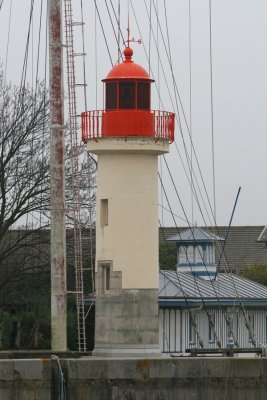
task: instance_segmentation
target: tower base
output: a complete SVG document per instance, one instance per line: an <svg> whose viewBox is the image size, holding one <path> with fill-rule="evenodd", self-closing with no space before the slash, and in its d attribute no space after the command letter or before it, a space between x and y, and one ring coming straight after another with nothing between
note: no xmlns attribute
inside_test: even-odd
<svg viewBox="0 0 267 400"><path fill-rule="evenodd" d="M160 356L159 339L159 330L158 307L157 297L158 293L158 289L120 289L116 295L101 295L97 297L96 302L95 349L94 347L93 356L114 357L156 357Z"/></svg>

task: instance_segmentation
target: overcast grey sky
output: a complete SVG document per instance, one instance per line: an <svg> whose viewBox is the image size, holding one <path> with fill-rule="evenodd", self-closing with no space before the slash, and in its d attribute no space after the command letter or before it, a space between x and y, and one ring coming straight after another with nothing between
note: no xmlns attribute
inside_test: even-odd
<svg viewBox="0 0 267 400"><path fill-rule="evenodd" d="M238 187L242 188L233 223L235 225L264 225L267 221L267 192L265 181L267 138L267 0L211 0L212 12L212 44L214 131L217 225L226 225L229 221ZM189 12L189 2L191 6L191 121L193 141L210 200L213 205L211 125L209 23L209 0L165 0L174 75L188 123L190 123ZM149 22L145 6L150 7L150 0L131 0L130 7L131 35L138 39L140 35L133 11L134 7L143 41L142 45L134 44L134 61L149 69L144 49L149 53L149 36L151 40L150 52L152 73L160 90L162 104L160 108L177 113L171 70L161 36L161 29L166 44L167 32L164 10L164 0L151 0L153 32L158 39L160 58L159 63L153 35L149 35ZM0 57L5 68L8 33L10 4L12 6L7 63L7 79L18 84L20 79L27 35L31 0L4 0L0 15ZM93 0L84 0L85 39L88 89L88 109L102 108L102 79L108 74L111 64ZM176 146L171 144L171 152L167 158L188 218L199 225L209 224L210 217L206 217L205 207L201 206L202 214L194 201L194 214L192 219L191 206L191 190L176 148L178 148L185 163L185 154L180 130L177 123L176 136ZM35 0L28 66L28 83L35 80L40 7L42 0ZM113 63L116 63L118 51L104 0L97 0L101 21L105 30ZM183 212L162 161L164 180L174 213L184 219ZM43 1L43 10L39 76L44 77L45 43L45 1ZM121 30L126 35L128 0L121 0ZM75 28L75 44L77 52L81 51L81 37L79 28ZM163 225L174 225L169 212L164 211ZM182 131L190 154L188 134L183 119ZM159 98L154 87L153 108L159 109ZM75 18L79 19L79 0L72 0L75 7ZM79 111L83 111L82 92L79 92ZM203 185L196 168L196 179L203 193ZM160 25L157 25L154 4L158 8ZM159 202L167 209L167 203L160 193ZM77 64L77 82L80 77L80 66ZM113 0L114 9L118 7L118 0ZM107 1L112 15L111 1ZM177 224L183 223L178 217ZM196 159L192 164L196 167ZM205 198L205 206L209 207Z"/></svg>

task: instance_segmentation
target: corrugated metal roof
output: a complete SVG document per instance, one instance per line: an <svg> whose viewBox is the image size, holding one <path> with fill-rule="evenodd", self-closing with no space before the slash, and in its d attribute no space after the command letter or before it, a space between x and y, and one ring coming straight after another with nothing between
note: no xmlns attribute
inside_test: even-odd
<svg viewBox="0 0 267 400"><path fill-rule="evenodd" d="M195 241L204 242L212 242L223 241L224 239L218 236L199 227L194 226L190 228L183 231L182 232L170 237L167 237L167 241L184 242L197 242Z"/></svg>
<svg viewBox="0 0 267 400"><path fill-rule="evenodd" d="M159 288L159 298L170 298L177 299L190 298L199 299L203 298L208 300L211 299L232 299L239 298L243 300L266 300L266 307L267 305L267 287L239 276L233 274L223 273L219 273L216 281L205 280L190 273L185 273L173 271L160 271Z"/></svg>

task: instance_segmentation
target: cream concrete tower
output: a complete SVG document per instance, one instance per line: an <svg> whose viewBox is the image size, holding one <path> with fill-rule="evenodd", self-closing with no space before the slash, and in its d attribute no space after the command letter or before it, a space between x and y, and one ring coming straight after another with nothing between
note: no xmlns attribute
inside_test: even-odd
<svg viewBox="0 0 267 400"><path fill-rule="evenodd" d="M158 155L169 152L169 143L173 141L174 127L174 113L150 110L150 89L152 80L144 69L132 61L132 51L128 46L124 51L125 60L113 68L105 80L105 111L89 111L82 114L83 139L87 144L88 151L98 156L98 171L96 217L96 311L94 355L113 356L150 356L159 354L158 289Z"/></svg>

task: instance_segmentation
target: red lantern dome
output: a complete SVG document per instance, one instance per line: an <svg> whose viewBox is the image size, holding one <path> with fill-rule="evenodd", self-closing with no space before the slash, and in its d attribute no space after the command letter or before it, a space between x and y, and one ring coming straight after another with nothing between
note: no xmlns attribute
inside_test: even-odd
<svg viewBox="0 0 267 400"><path fill-rule="evenodd" d="M125 60L120 64L118 64L111 69L106 78L101 81L106 82L111 80L130 79L144 80L150 82L154 82L154 80L150 78L148 74L144 68L138 64L134 63L132 60L133 51L130 47L126 47L123 53L125 57Z"/></svg>

